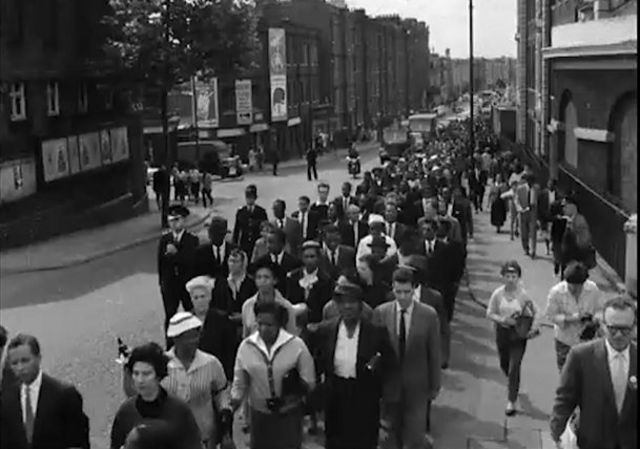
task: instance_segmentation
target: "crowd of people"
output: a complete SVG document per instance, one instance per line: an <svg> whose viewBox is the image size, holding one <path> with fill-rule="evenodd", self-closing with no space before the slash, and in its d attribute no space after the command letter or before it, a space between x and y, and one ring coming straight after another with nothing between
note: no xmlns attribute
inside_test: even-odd
<svg viewBox="0 0 640 449"><path fill-rule="evenodd" d="M577 210L575 196L559 194L553 180L541 190L531 170L510 153L501 153L497 142L482 121L476 124L477 151L469 152L468 125L453 123L438 132L421 153L410 148L402 157L366 172L358 186L344 181L339 195L331 199L329 183L319 181L316 201L301 195L292 214L282 198L271 205L272 219L258 201L258 188L251 184L244 189L246 204L237 210L232 231L225 216L213 216L208 227L208 241L203 244L183 227L189 209L180 204L169 207L169 231L161 237L157 251L158 279L165 315L165 347L152 341L132 348L120 345L125 400L113 419L110 448L233 448L233 419L240 419L242 431L250 434L250 449L300 449L305 434L323 433L326 449L431 448L431 404L440 393L442 371L449 369L452 326L459 287L466 267L468 241L474 236L474 215L488 207L497 233L509 218L511 238L520 235L524 252L535 258L539 226L548 252L553 251L559 283L550 290L546 311L539 310L524 288L522 267L515 261L506 261L500 272L505 283L492 294L486 314L495 324L498 361L508 383L506 415L517 414L521 364L528 340L539 334L540 318L546 315L555 325L555 349L562 376L552 420L552 436L558 441L570 416L585 449L630 448L630 414L635 422L635 402L618 399L619 380L613 381L618 416L598 422L603 400L586 395L592 351L606 358L605 343L626 354L626 374L635 374L635 355L629 355L630 333L635 323L635 305L620 297L604 305L598 287L588 279L592 253L588 226ZM39 343L33 336L17 335L8 343L8 362L3 379L2 436L9 447L88 448L88 422L78 390L41 373ZM42 424L35 431L29 390L47 396L46 413L51 414L51 428ZM624 430L624 437L611 436L609 423ZM581 341L592 340L595 349L584 349Z"/></svg>

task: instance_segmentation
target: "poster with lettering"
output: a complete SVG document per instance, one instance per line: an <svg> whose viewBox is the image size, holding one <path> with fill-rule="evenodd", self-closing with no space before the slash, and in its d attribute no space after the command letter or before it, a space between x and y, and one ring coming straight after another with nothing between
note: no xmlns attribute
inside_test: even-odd
<svg viewBox="0 0 640 449"><path fill-rule="evenodd" d="M80 167L81 171L91 170L101 166L100 139L99 133L95 132L91 133L83 134L79 136L80 162Z"/></svg>
<svg viewBox="0 0 640 449"><path fill-rule="evenodd" d="M80 168L79 145L78 136L68 136L67 139L67 144L69 160L69 164L70 174L75 174L81 172Z"/></svg>
<svg viewBox="0 0 640 449"><path fill-rule="evenodd" d="M251 80L235 80L236 113L237 125L250 125L253 120L252 114L253 110L252 99L252 84Z"/></svg>
<svg viewBox="0 0 640 449"><path fill-rule="evenodd" d="M129 148L127 131L127 127L121 127L119 128L114 128L109 130L110 134L111 145L112 153L112 159L113 163L129 159Z"/></svg>
<svg viewBox="0 0 640 449"><path fill-rule="evenodd" d="M64 177L69 176L69 167L67 147L67 138L62 138L60 139L54 139L42 142L42 158L44 178L45 182L50 182Z"/></svg>
<svg viewBox="0 0 640 449"><path fill-rule="evenodd" d="M287 121L287 85L286 62L286 36L284 28L269 28L268 33L270 78L271 121Z"/></svg>
<svg viewBox="0 0 640 449"><path fill-rule="evenodd" d="M100 130L100 149L101 161L103 166L108 165L112 163L111 144L110 135L108 130Z"/></svg>

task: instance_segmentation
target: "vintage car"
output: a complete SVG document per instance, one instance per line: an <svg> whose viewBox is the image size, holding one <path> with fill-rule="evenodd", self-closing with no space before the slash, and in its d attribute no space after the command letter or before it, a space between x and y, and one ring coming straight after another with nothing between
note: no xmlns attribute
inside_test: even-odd
<svg viewBox="0 0 640 449"><path fill-rule="evenodd" d="M383 139L382 146L379 151L380 164L383 165L390 160L398 160L411 145L411 142L408 135L408 129L400 127L388 127L383 130Z"/></svg>
<svg viewBox="0 0 640 449"><path fill-rule="evenodd" d="M181 161L187 161L198 166L201 171L218 175L223 178L230 177L237 177L242 175L242 168L240 156L232 154L231 146L220 140L205 140L197 142L199 147L196 151L196 142L178 142L178 159ZM196 165L196 158L198 159Z"/></svg>

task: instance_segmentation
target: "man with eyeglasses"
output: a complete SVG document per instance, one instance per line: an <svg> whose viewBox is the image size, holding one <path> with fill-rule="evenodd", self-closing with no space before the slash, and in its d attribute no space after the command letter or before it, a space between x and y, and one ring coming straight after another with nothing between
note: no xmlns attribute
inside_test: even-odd
<svg viewBox="0 0 640 449"><path fill-rule="evenodd" d="M637 447L637 345L633 340L636 332L637 314L635 301L624 297L614 297L605 304L603 321L606 338L595 340L575 346L570 351L562 371L560 384L557 390L550 425L552 439L556 442L556 448L563 448L561 437L565 430L567 422L578 405L580 409L580 418L577 431L577 443L581 449L629 449Z"/></svg>

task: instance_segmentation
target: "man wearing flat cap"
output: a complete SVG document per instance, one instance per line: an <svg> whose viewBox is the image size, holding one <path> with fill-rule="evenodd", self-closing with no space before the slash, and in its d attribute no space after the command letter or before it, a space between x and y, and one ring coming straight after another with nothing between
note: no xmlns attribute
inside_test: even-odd
<svg viewBox="0 0 640 449"><path fill-rule="evenodd" d="M257 196L257 187L252 184L246 187L245 192L246 205L239 208L236 213L235 224L233 234L233 242L243 250L246 254L251 255L256 241L260 235L260 226L263 221L267 221L267 214L265 209L256 204Z"/></svg>
<svg viewBox="0 0 640 449"><path fill-rule="evenodd" d="M195 269L194 264L196 250L199 244L198 237L188 232L184 227L185 217L189 215L189 210L181 205L174 205L169 208L168 214L169 232L163 234L159 242L157 260L159 282L165 314L165 332L170 318L176 313L180 303L185 311L190 311L193 307L189 294L185 288L186 283L193 277ZM169 341L166 346L170 346Z"/></svg>
<svg viewBox="0 0 640 449"><path fill-rule="evenodd" d="M362 318L363 304L362 300L363 292L359 285L342 276L335 287L333 298L339 312L339 316L324 322L309 334L309 344L317 366L324 380L325 432L326 438L325 445L326 449L377 449L380 417L380 403L383 383L396 362L389 339L385 330Z"/></svg>

